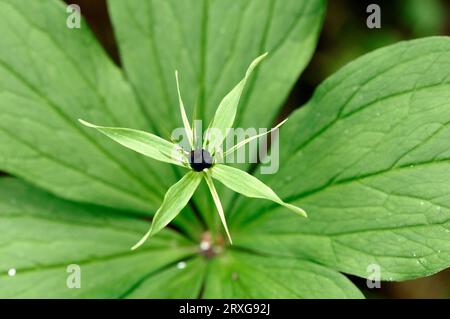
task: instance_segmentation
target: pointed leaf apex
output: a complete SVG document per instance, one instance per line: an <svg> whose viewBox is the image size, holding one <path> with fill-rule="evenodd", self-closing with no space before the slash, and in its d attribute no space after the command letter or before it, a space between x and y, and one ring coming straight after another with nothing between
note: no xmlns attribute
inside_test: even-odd
<svg viewBox="0 0 450 319"><path fill-rule="evenodd" d="M81 119L78 119L79 122L85 126L93 128L96 128L96 125L93 124L88 122Z"/></svg>
<svg viewBox="0 0 450 319"><path fill-rule="evenodd" d="M257 64L267 57L269 53L267 52L266 52L262 54L258 57L252 62L253 65Z"/></svg>
<svg viewBox="0 0 450 319"><path fill-rule="evenodd" d="M133 251L135 250L144 244L146 241L151 235L153 227L151 227L149 231L144 235L145 236L141 238L138 243L137 243L130 249Z"/></svg>
<svg viewBox="0 0 450 319"><path fill-rule="evenodd" d="M279 203L282 205L293 212L301 216L306 218L308 217L306 212L302 209L298 207L291 204L290 204L283 202L283 204Z"/></svg>

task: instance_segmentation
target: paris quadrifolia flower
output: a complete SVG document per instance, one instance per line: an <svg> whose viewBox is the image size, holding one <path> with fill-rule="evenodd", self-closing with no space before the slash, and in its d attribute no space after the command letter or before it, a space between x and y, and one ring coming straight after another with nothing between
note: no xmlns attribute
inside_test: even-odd
<svg viewBox="0 0 450 319"><path fill-rule="evenodd" d="M304 210L281 200L279 196L269 187L255 177L246 172L224 164L220 160L250 142L279 128L286 120L267 132L247 138L227 150L222 150L222 145L235 119L240 98L244 87L254 68L267 56L266 52L251 63L244 77L223 99L219 105L206 133L203 143L199 143L194 123L190 125L181 96L177 70L175 73L181 117L189 146L188 150L173 142L168 141L150 133L131 129L99 126L80 120L83 125L94 128L118 143L126 147L153 159L179 166L189 170L180 180L169 188L164 197L162 204L154 215L150 229L137 244L132 247L132 251L139 247L150 237L158 233L173 220L188 203L201 181L205 179L210 191L218 213L230 243L232 241L227 225L223 208L213 180L217 180L234 191L248 197L266 199L281 205L302 216L306 217Z"/></svg>

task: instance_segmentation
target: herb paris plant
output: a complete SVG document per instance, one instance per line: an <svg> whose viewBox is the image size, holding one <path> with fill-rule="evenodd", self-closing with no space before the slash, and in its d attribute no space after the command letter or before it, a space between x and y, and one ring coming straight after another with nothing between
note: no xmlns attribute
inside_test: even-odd
<svg viewBox="0 0 450 319"><path fill-rule="evenodd" d="M108 8L120 53L121 69L114 65L83 20L80 29L66 29L66 5L61 1L0 0L0 169L14 177L0 177L0 298L362 298L360 291L343 273L367 278L369 265L379 265L381 280L399 281L428 276L450 266L450 153L448 145L450 138L450 39L442 36L398 43L355 60L324 81L307 104L289 116L280 136L280 171L275 175L255 175L286 202L306 209L309 218L300 218L281 205L236 195L218 183L214 185L227 216L227 222L234 244L225 248L221 242L210 243L221 252L206 256L200 248L211 226L222 227L210 208L215 206L206 183L201 182L191 201L165 229L134 252L129 249L149 228L147 217L161 206L165 191L183 177L187 168L174 161L171 166L165 152L145 150L161 160L153 160L125 148L77 122L80 117L110 127L127 127L165 137L179 124L179 102L172 70L178 69L184 78L180 84L188 115L198 101L198 118L204 121L212 119L221 100L240 78L252 59L262 52L271 53L247 81L234 122L236 127L269 127L313 53L326 9L324 0L127 0L108 0ZM81 289L67 289L67 265L81 266ZM170 150L174 144L155 137L157 150ZM237 170L220 175L231 182L241 179ZM6 275L12 267L17 271L13 278Z"/></svg>
<svg viewBox="0 0 450 319"><path fill-rule="evenodd" d="M208 134L203 144L208 149L198 149L195 144L196 139L194 131L189 123L181 96L177 71L176 76L180 113L191 149L186 153L181 147L164 140L150 133L124 128L102 127L80 120L82 124L96 129L110 138L124 146L154 159L184 167L193 170L188 173L178 182L169 188L160 207L154 217L150 229L138 243L132 247L132 251L142 245L147 239L160 231L176 217L191 198L203 177L206 180L222 223L229 240L232 243L225 217L224 211L212 178L216 179L231 189L248 197L267 199L279 204L302 216L306 217L306 213L301 209L293 205L283 202L274 192L271 188L246 172L215 162L213 156L219 152L227 154L238 149L259 136L250 137L224 152L220 149L222 143L234 121L236 115L239 102L244 86L253 70L261 60L265 58L267 54L263 54L252 62L248 69L244 78L224 97L209 128L219 130L219 134Z"/></svg>

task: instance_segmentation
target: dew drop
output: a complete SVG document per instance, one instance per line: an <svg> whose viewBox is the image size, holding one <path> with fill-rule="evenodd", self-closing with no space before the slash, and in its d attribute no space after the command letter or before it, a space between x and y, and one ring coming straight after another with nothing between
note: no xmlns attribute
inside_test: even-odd
<svg viewBox="0 0 450 319"><path fill-rule="evenodd" d="M178 261L177 268L180 269L185 269L186 267L186 262L182 261L180 261L179 263Z"/></svg>
<svg viewBox="0 0 450 319"><path fill-rule="evenodd" d="M12 268L8 270L8 274L11 278L12 277L16 275L16 269L14 268Z"/></svg>
<svg viewBox="0 0 450 319"><path fill-rule="evenodd" d="M425 265L427 262L428 261L424 258L420 258L418 261L421 265Z"/></svg>

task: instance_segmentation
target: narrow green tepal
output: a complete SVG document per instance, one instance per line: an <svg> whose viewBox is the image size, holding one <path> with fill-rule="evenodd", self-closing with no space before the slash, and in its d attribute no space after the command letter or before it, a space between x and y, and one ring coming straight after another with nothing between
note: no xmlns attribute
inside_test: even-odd
<svg viewBox="0 0 450 319"><path fill-rule="evenodd" d="M182 179L172 186L169 189L165 195L163 202L154 217L150 229L138 243L131 248L134 250L141 246L149 237L154 235L160 231L172 221L188 203L202 179L202 174L192 171L185 175Z"/></svg>
<svg viewBox="0 0 450 319"><path fill-rule="evenodd" d="M228 238L230 242L231 245L232 243L232 239L227 225L224 211L219 196L212 180L210 174L209 170L206 170L205 175L205 179L212 196L215 204L217 208L218 212L220 218Z"/></svg>
<svg viewBox="0 0 450 319"><path fill-rule="evenodd" d="M111 139L120 144L139 153L156 160L181 166L183 166L183 158L180 156L175 156L176 154L177 146L170 142L150 133L142 131L126 128L110 127L98 126L80 119L79 122L87 127L94 128Z"/></svg>
<svg viewBox="0 0 450 319"><path fill-rule="evenodd" d="M233 125L236 116L239 103L243 90L247 81L255 68L269 53L266 52L254 60L253 61L246 72L245 76L223 99L219 105L210 126L221 133L208 139L209 143L208 146L208 150L212 151L221 146L222 143L226 137L228 131Z"/></svg>
<svg viewBox="0 0 450 319"><path fill-rule="evenodd" d="M178 71L175 71L175 75L178 95L180 112L183 123L186 133L187 137L192 148L194 148L193 137L193 131L189 123L184 104L181 95L180 87L179 82Z"/></svg>
<svg viewBox="0 0 450 319"><path fill-rule="evenodd" d="M288 118L287 118L278 124L273 128L266 132L255 135L245 139L224 152L223 157L225 157L230 154L249 143L252 141L269 134L275 131L281 127L281 126L287 122Z"/></svg>
<svg viewBox="0 0 450 319"><path fill-rule="evenodd" d="M291 204L283 202L276 193L269 187L255 177L241 170L229 166L218 164L211 169L211 176L216 179L229 188L236 192L248 197L265 199L270 200L281 205L294 212L304 217L307 217L306 212L302 209Z"/></svg>

